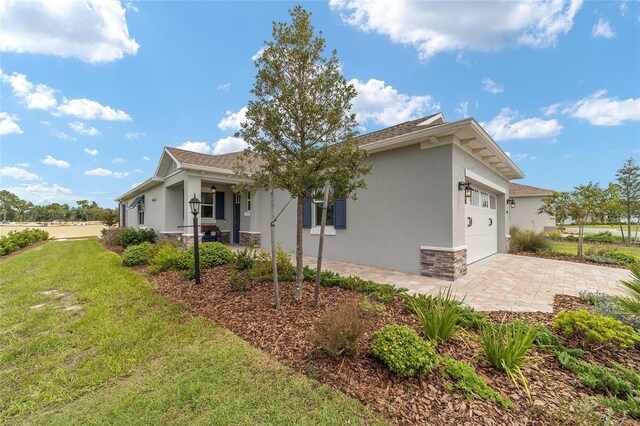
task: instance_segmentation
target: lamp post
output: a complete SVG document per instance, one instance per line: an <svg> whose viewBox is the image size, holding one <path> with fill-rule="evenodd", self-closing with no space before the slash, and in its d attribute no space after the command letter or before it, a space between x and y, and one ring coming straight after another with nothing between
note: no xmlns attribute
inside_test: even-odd
<svg viewBox="0 0 640 426"><path fill-rule="evenodd" d="M198 220L197 216L200 210L201 201L197 198L195 192L193 198L189 202L190 210L193 215L194 241L194 251L195 283L196 285L200 284L200 273L199 250L199 239L198 224Z"/></svg>

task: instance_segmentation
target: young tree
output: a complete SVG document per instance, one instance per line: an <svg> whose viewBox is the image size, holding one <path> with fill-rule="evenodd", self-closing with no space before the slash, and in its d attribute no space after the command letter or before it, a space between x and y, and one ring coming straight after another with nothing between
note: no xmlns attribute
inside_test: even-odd
<svg viewBox="0 0 640 426"><path fill-rule="evenodd" d="M620 189L620 200L622 211L622 216L626 218L627 230L627 244L631 244L631 226L632 218L640 216L640 166L636 165L633 158L629 158L625 162L624 166L616 172L616 182ZM640 217L636 220L640 221Z"/></svg>
<svg viewBox="0 0 640 426"><path fill-rule="evenodd" d="M361 164L367 153L355 144L339 142L351 140L356 134L356 114L350 113L351 101L357 95L354 87L346 82L341 73L335 49L328 58L323 55L326 43L319 33L316 37L310 18L310 13L297 5L291 12L292 23L273 23L273 40L265 42L265 48L260 58L256 60L258 72L251 92L256 98L248 103L246 119L237 135L247 141L248 147L236 168L236 173L241 176L247 176L260 182L269 182L270 178L275 188L286 190L297 202L296 219L296 285L295 298L300 299L302 295L303 269L303 240L302 236L303 202L306 194L317 192L323 185L331 171L346 173L339 169L345 158L351 158L356 166L349 172L356 176L368 172L368 167ZM363 179L354 178L356 185L362 187L364 183Z"/></svg>
<svg viewBox="0 0 640 426"><path fill-rule="evenodd" d="M15 205L21 200L16 195L9 191L5 190L0 190L0 208L2 211L3 217L3 221L7 221L7 214L13 217L15 213Z"/></svg>
<svg viewBox="0 0 640 426"><path fill-rule="evenodd" d="M611 202L612 193L610 189L602 189L599 184L590 182L589 184L576 186L573 191L560 193L554 192L553 196L543 200L543 204L538 211L538 213L545 213L555 218L556 222L560 219L562 224L569 216L575 222L578 227L578 241L577 256L583 257L583 249L584 227L590 219L599 215L604 211Z"/></svg>

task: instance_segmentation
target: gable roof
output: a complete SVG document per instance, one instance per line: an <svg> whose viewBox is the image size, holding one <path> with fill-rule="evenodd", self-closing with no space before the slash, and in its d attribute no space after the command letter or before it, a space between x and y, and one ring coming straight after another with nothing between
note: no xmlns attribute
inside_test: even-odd
<svg viewBox="0 0 640 426"><path fill-rule="evenodd" d="M181 165L191 165L217 168L231 170L240 156L242 155L242 152L237 152L215 155L204 154L172 147L165 147L165 150L169 152Z"/></svg>
<svg viewBox="0 0 640 426"><path fill-rule="evenodd" d="M509 183L509 193L510 197L517 197L540 196L551 196L554 191L541 188L525 185L513 183Z"/></svg>
<svg viewBox="0 0 640 426"><path fill-rule="evenodd" d="M388 139L421 130L428 127L439 125L444 123L444 119L440 113L408 121L386 128L366 134L356 137L351 141L359 145L364 145L375 142Z"/></svg>

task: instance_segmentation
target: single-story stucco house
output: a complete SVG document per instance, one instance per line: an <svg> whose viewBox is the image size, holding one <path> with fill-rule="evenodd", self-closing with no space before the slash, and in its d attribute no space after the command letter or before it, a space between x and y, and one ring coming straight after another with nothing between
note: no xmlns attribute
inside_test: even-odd
<svg viewBox="0 0 640 426"><path fill-rule="evenodd" d="M338 200L330 207L324 253L325 259L372 266L452 280L465 274L468 264L508 249L509 211L506 201L509 197L509 181L525 176L473 117L449 123L439 113L363 135L350 142L358 144L371 153L366 161L373 167L366 179L367 188L359 191L357 200ZM231 170L241 154L208 155L167 147L162 152L155 175L118 198L121 226L151 227L160 234L187 242L193 239L188 201L195 194L202 202L200 221L204 225L216 224L223 233L223 241L270 247L269 194L263 190L233 194L231 186L241 181ZM304 200L304 255L315 256L317 251L321 207L316 204L317 200ZM276 228L278 241L287 252L295 250L295 199L279 217ZM276 213L291 199L288 193L279 190L276 194ZM470 183L469 198L465 194L465 182Z"/></svg>
<svg viewBox="0 0 640 426"><path fill-rule="evenodd" d="M555 220L545 213L538 214L537 212L543 203L543 199L552 196L554 191L526 185L510 183L509 188L509 195L515 201L515 206L510 209L510 222L511 226L524 230L532 230L536 232L548 231L552 231L556 229Z"/></svg>

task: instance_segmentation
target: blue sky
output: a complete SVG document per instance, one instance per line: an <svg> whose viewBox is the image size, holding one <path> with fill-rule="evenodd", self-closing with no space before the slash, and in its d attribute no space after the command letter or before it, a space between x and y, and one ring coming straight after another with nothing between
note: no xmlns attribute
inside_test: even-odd
<svg viewBox="0 0 640 426"><path fill-rule="evenodd" d="M211 154L241 149L243 141L233 138L256 74L252 59L271 35L272 21L288 20L288 10L296 3L280 2L174 2L60 1L53 4L45 2L3 1L0 6L0 186L36 203L94 200L105 207L113 205L113 199L153 174L163 146L183 146ZM329 49L337 49L345 78L352 81L359 93L353 105L364 132L372 131L441 110L449 122L468 116L478 119L527 176L519 182L562 191L591 180L607 184L627 157L640 158L640 4L636 2L589 2L556 0L532 3L500 2L379 2L360 0L337 0L301 4L311 12L315 28L322 31Z"/></svg>

